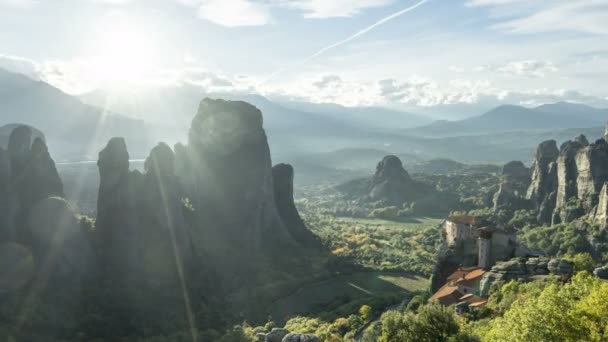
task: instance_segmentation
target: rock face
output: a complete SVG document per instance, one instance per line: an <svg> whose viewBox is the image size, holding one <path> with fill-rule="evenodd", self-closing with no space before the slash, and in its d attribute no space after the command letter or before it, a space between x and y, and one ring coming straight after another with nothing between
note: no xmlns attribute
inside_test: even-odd
<svg viewBox="0 0 608 342"><path fill-rule="evenodd" d="M188 192L188 196L194 205L199 222L210 223L205 226L208 241L213 248L213 241L226 242L243 247L242 251L252 248L260 248L263 240L288 241L288 235L284 228L276 208L269 147L262 123L262 113L256 108L246 102L203 99L190 129L187 151L179 154L188 157L187 161L178 160L178 165L187 165L187 169L197 176L193 179L190 175L178 174L179 178L191 182L183 185Z"/></svg>
<svg viewBox="0 0 608 342"><path fill-rule="evenodd" d="M101 270L102 276L111 286L124 287L132 283L129 279L136 276L135 272L138 268L138 260L141 254L137 225L136 204L136 193L141 175L129 172L129 156L126 144L123 138L112 138L99 154L98 165L100 177L100 183L98 196L96 229L100 246Z"/></svg>
<svg viewBox="0 0 608 342"><path fill-rule="evenodd" d="M536 276L546 276L551 274L562 277L570 277L573 271L573 267L572 263L562 259L542 257L533 257L529 258L516 258L503 262L499 262L494 265L491 270L485 273L480 284L480 290L483 295L487 295L492 284L499 282L507 282L511 280L526 280Z"/></svg>
<svg viewBox="0 0 608 342"><path fill-rule="evenodd" d="M557 171L556 162L559 152L555 140L549 140L540 144L537 149L535 156L535 160L532 167L532 177L530 187L528 188L527 197L531 202L534 208L539 210L538 221L541 223L550 223L551 219L551 215L555 205L554 200L555 194L551 194L556 191L557 177Z"/></svg>
<svg viewBox="0 0 608 342"><path fill-rule="evenodd" d="M572 140L563 143L557 156L554 141L547 141L539 145L533 167L532 181L527 194L534 208L538 210L538 223L547 224L568 223L586 214L597 223L604 227L607 209L603 209L606 205L601 191L608 180L608 144L605 139L600 139L590 144L585 136L581 135Z"/></svg>
<svg viewBox="0 0 608 342"><path fill-rule="evenodd" d="M414 182L404 168L400 159L392 155L384 157L382 161L378 163L369 192L370 196L373 200L380 200L387 201L389 204L398 205L411 199L416 195L412 193Z"/></svg>
<svg viewBox="0 0 608 342"><path fill-rule="evenodd" d="M593 144L587 146L580 150L576 157L576 166L578 174L577 181L577 198L583 202L583 206L586 210L590 210L593 206L597 205L598 197L604 182L608 180L608 143L603 139L599 139Z"/></svg>
<svg viewBox="0 0 608 342"><path fill-rule="evenodd" d="M149 282L160 283L167 283L179 278L178 271L191 264L193 253L189 226L184 215L184 206L182 202L182 191L175 174L175 158L170 146L160 142L151 152L145 163L146 173L143 180L143 187L140 192L137 208L139 214L138 221L138 228L141 241L143 269L146 270L146 278Z"/></svg>
<svg viewBox="0 0 608 342"><path fill-rule="evenodd" d="M608 182L605 182L600 193L597 207L594 211L593 217L593 221L600 226L601 229L605 229L608 228Z"/></svg>
<svg viewBox="0 0 608 342"><path fill-rule="evenodd" d="M527 207L529 203L524 199L525 193L530 183L530 171L521 161L512 161L504 165L502 173L502 182L497 193L494 194L493 199L493 205L494 211L503 210L514 211L512 210L523 209Z"/></svg>
<svg viewBox="0 0 608 342"><path fill-rule="evenodd" d="M0 213L3 218L0 222L1 238L5 240L27 239L26 228L26 218L32 207L39 201L51 196L64 197L63 185L47 147L43 139L37 136L32 143L32 129L27 126L17 126L10 134L7 151L0 150L0 187L4 190L0 194Z"/></svg>
<svg viewBox="0 0 608 342"><path fill-rule="evenodd" d="M299 214L294 202L293 191L293 187L294 171L292 166L288 164L277 164L272 169L275 202L280 216L287 229L293 238L300 243L309 246L318 245L318 240L314 234L308 229Z"/></svg>

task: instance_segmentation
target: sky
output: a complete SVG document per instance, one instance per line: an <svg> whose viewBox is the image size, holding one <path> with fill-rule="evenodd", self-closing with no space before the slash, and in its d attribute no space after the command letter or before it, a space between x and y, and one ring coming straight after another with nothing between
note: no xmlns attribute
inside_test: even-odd
<svg viewBox="0 0 608 342"><path fill-rule="evenodd" d="M489 107L502 103L531 106L558 101L578 102L600 107L608 107L608 0L225 0L0 0L0 67L46 81L70 94L79 94L98 89L160 86L165 87L194 84L208 91L254 92L274 98L303 101L336 103L349 106L383 106L419 111L474 105Z"/></svg>

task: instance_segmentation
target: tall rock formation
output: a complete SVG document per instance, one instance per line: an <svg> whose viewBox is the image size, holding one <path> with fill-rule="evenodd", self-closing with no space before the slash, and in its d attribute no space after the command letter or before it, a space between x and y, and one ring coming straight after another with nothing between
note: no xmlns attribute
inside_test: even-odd
<svg viewBox="0 0 608 342"><path fill-rule="evenodd" d="M598 197L604 182L608 179L608 143L603 139L599 139L594 143L589 145L581 149L576 156L576 166L578 174L577 179L577 198L583 202L583 207L588 211L598 203Z"/></svg>
<svg viewBox="0 0 608 342"><path fill-rule="evenodd" d="M1 237L5 240L18 240L28 239L26 225L27 216L32 207L38 202L51 196L64 197L63 186L54 162L42 137L37 137L33 140L32 129L27 126L17 126L10 134L8 145L8 151L0 150L0 188L5 189L0 195L0 212L3 216Z"/></svg>
<svg viewBox="0 0 608 342"><path fill-rule="evenodd" d="M241 253L253 253L253 249L260 249L263 242L276 241L274 248L280 247L280 243L286 243L291 240L284 228L276 208L269 147L263 127L262 113L255 107L245 102L235 101L214 100L206 98L201 103L190 129L187 151L181 151L179 155L187 157L187 161L177 159L177 165L185 165L187 172L196 175L195 178L182 173L177 176L188 183L184 184L188 197L192 201L200 228L205 231L205 244L212 249L225 247L226 243L240 249Z"/></svg>
<svg viewBox="0 0 608 342"><path fill-rule="evenodd" d="M532 176L531 183L528 189L527 197L531 202L533 206L539 213L537 218L539 222L544 224L551 223L552 215L555 205L557 181L557 168L556 163L559 153L555 140L549 140L540 144L536 150L535 159L532 168Z"/></svg>
<svg viewBox="0 0 608 342"><path fill-rule="evenodd" d="M190 263L193 255L189 227L184 216L184 206L182 202L182 191L175 174L175 156L170 147L164 143L160 143L153 148L145 162L145 173L138 205L138 220L141 242L144 247L142 257L143 267L146 271L146 277L150 283L161 284L176 282L183 275L186 265Z"/></svg>
<svg viewBox="0 0 608 342"><path fill-rule="evenodd" d="M498 192L495 193L493 197L493 207L494 211L503 210L511 211L519 209L523 209L527 207L529 202L524 199L525 195L530 183L530 170L520 161L511 161L503 166L502 175L502 182L500 185Z"/></svg>
<svg viewBox="0 0 608 342"><path fill-rule="evenodd" d="M556 154L555 141L545 141L539 145L533 167L532 180L527 196L538 211L538 219L539 223L547 224L568 223L586 214L599 223L603 218L603 209L598 205L602 200L601 191L608 179L608 142L604 139L600 139L590 144L584 135L580 135L574 139L563 143L558 154Z"/></svg>
<svg viewBox="0 0 608 342"><path fill-rule="evenodd" d="M603 186L599 196L598 204L593 213L593 221L598 224L601 229L608 229L608 180Z"/></svg>
<svg viewBox="0 0 608 342"><path fill-rule="evenodd" d="M414 186L414 182L404 168L401 161L397 156L390 155L385 157L378 163L369 192L370 196L373 200L382 200L386 201L390 204L399 205L416 197Z"/></svg>
<svg viewBox="0 0 608 342"><path fill-rule="evenodd" d="M136 208L136 195L141 177L138 173L129 173L129 156L124 138L112 138L99 154L98 164L100 179L100 183L98 196L96 230L99 239L102 277L112 286L122 287L133 284L132 278L137 278L138 263L142 252L138 232Z"/></svg>
<svg viewBox="0 0 608 342"><path fill-rule="evenodd" d="M288 164L276 164L272 169L275 202L280 216L288 231L295 240L303 245L310 246L318 245L318 240L314 234L307 228L304 222L301 218L294 202L293 190L294 172L293 167Z"/></svg>

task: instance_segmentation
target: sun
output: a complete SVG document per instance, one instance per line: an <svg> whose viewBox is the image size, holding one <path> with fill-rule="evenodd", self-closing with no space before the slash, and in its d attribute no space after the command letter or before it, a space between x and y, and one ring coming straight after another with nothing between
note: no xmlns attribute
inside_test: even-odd
<svg viewBox="0 0 608 342"><path fill-rule="evenodd" d="M153 76L155 71L158 67L159 48L154 43L154 38L152 34L142 31L135 26L123 25L118 25L110 28L101 33L94 43L94 51L90 60L91 68L97 81L104 84L110 84L114 86L127 85L138 83L144 83Z"/></svg>

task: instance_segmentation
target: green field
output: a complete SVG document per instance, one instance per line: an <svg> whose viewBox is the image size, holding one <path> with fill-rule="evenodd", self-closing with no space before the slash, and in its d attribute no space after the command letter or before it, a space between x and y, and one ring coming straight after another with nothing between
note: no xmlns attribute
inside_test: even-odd
<svg viewBox="0 0 608 342"><path fill-rule="evenodd" d="M338 218L327 216L306 216L306 221L311 230L321 238L330 249L333 255L372 270L397 272L414 273L430 276L440 240L439 226L442 220L434 218L414 218L407 222L399 222L376 219L346 218Z"/></svg>
<svg viewBox="0 0 608 342"><path fill-rule="evenodd" d="M295 292L274 302L269 309L271 316L279 320L296 315L304 315L330 311L335 314L350 314L364 304L369 304L379 306L387 306L410 298L413 293L425 290L428 285L427 279L421 276L380 272L361 272L353 274L336 276L330 279L309 285L299 289Z"/></svg>

